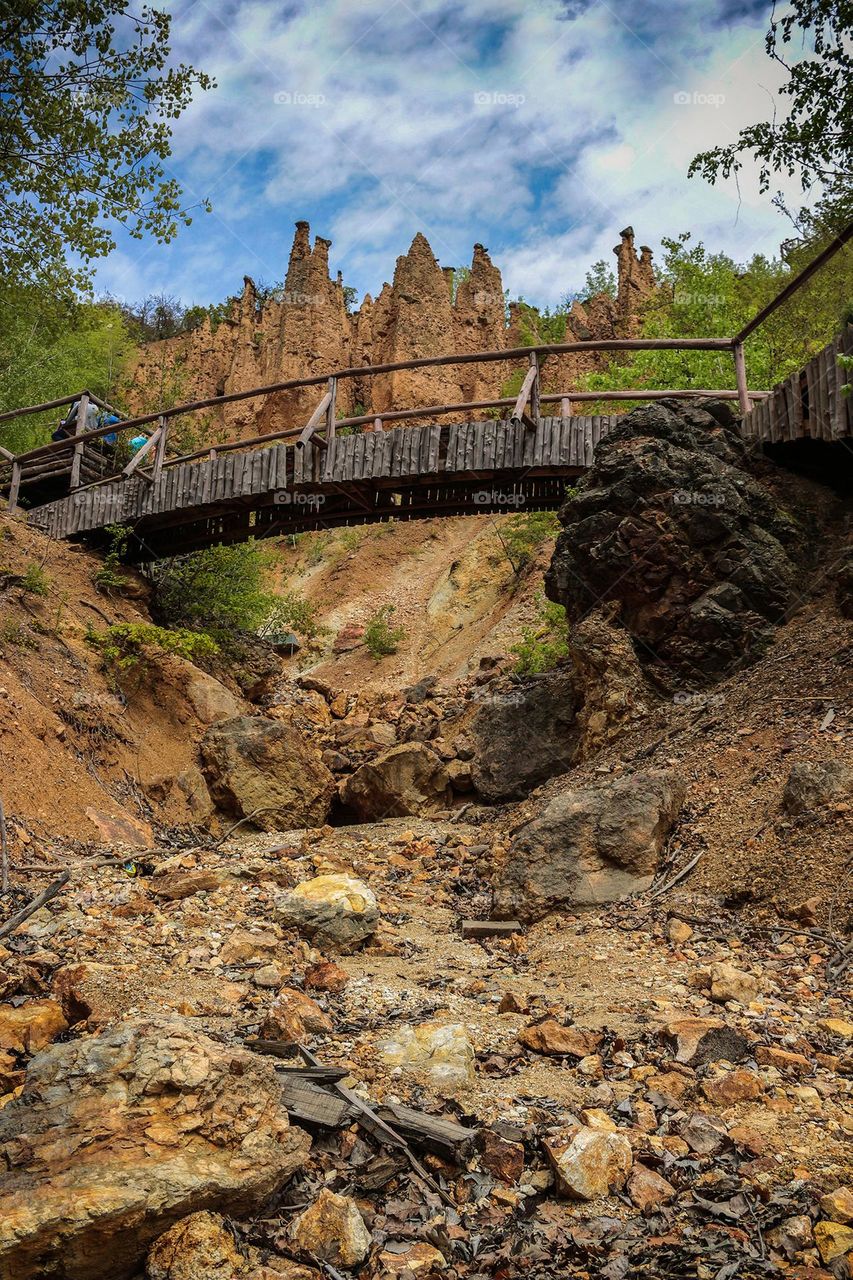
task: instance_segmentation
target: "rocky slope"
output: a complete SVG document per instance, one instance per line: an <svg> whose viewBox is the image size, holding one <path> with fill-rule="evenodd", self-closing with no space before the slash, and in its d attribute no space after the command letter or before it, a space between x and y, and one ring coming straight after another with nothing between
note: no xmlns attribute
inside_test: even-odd
<svg viewBox="0 0 853 1280"><path fill-rule="evenodd" d="M441 533L415 568L397 568L381 534L312 566L307 542L286 553L346 646L299 672L294 663L229 687L181 659L158 659L121 708L116 737L84 727L115 723L91 696L114 697L84 635L87 613L142 620L145 603L95 593L95 558L6 522L2 765L12 876L3 919L52 884L55 896L0 935L0 1280L209 1280L350 1275L365 1280L668 1276L843 1280L853 1264L851 940L851 622L845 615L845 507L825 489L744 455L719 407L670 404L629 415L564 508L548 589L567 601L572 621L566 660L551 674L519 678L498 642L533 604L537 571L512 601L479 599L473 560ZM366 654L357 626L407 579L421 584L400 607L412 633L409 650L377 662ZM81 592L57 622L58 595L34 596L27 565L45 555L53 593ZM435 586L452 550L461 595ZM717 491L722 502L689 504L672 495ZM445 642L426 666L430 625ZM476 639L462 640L463 600Z"/></svg>

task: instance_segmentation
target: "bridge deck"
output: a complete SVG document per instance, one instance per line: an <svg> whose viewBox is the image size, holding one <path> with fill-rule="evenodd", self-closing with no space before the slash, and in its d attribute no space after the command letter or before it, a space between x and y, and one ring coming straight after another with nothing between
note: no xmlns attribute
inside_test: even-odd
<svg viewBox="0 0 853 1280"><path fill-rule="evenodd" d="M325 450L286 444L245 449L165 467L155 482L139 474L98 484L31 511L29 521L55 538L66 538L117 524L133 524L139 543L138 558L172 554L216 541L232 541L380 519L555 507L561 502L565 479L590 467L597 442L611 429L616 415L541 419L535 431L508 421L457 423L335 437Z"/></svg>

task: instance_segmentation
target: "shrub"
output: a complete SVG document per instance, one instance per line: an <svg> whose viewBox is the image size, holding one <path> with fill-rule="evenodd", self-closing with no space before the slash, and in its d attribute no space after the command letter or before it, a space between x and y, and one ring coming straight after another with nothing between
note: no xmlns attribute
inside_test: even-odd
<svg viewBox="0 0 853 1280"><path fill-rule="evenodd" d="M568 625L563 606L540 598L538 602L538 623L535 627L522 630L522 639L510 649L517 659L515 670L521 674L536 674L553 668L568 652Z"/></svg>
<svg viewBox="0 0 853 1280"><path fill-rule="evenodd" d="M308 639L314 638L324 630L317 622L315 606L295 593L287 593L277 599L272 611L260 629L259 633L263 638L285 630L291 630Z"/></svg>
<svg viewBox="0 0 853 1280"><path fill-rule="evenodd" d="M559 529L559 521L556 513L552 511L539 511L515 515L507 520L498 535L515 574L519 576L531 562L540 546L550 538L554 537Z"/></svg>
<svg viewBox="0 0 853 1280"><path fill-rule="evenodd" d="M405 637L405 630L402 626L392 627L390 623L391 616L395 610L394 605L385 605L376 612L365 627L364 640L365 644L372 656L377 659L397 652L398 646Z"/></svg>
<svg viewBox="0 0 853 1280"><path fill-rule="evenodd" d="M108 540L108 548L101 566L93 574L93 583L99 592L107 594L115 590L120 590L127 585L128 579L120 570L121 563L126 550L131 530L127 526L111 525L105 529Z"/></svg>
<svg viewBox="0 0 853 1280"><path fill-rule="evenodd" d="M146 660L152 650L179 656L193 662L213 656L219 648L210 636L187 629L169 629L148 623L119 623L111 626L101 633L91 628L87 634L88 642L100 652L105 669L116 674L130 670Z"/></svg>
<svg viewBox="0 0 853 1280"><path fill-rule="evenodd" d="M45 596L49 594L50 580L43 567L33 561L28 566L21 580L21 588L28 593L40 596Z"/></svg>

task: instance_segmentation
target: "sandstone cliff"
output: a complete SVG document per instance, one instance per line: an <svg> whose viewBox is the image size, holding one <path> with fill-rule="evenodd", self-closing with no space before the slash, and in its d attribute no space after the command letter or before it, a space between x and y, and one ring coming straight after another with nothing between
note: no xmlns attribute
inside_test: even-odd
<svg viewBox="0 0 853 1280"><path fill-rule="evenodd" d="M226 319L213 329L208 319L194 331L145 346L130 374L129 403L137 411L324 373L343 366L375 365L439 354L505 349L522 343L520 306L506 306L501 274L482 245L475 245L470 269L453 293L453 269L441 267L424 235L417 233L407 254L398 257L392 283L385 283L376 298L366 295L358 312L347 311L342 280L329 277L329 241L316 236L312 247L308 222L298 222L283 288L264 303L248 276ZM344 380L338 385L338 415L494 398L517 364L500 363L397 372L370 378ZM635 251L633 228L626 227L615 250L618 266L617 299L603 293L573 305L567 319L566 341L626 336L634 332L639 308L655 287L650 248ZM207 417L207 424L230 436L260 434L304 423L323 393L321 388L307 388L229 405ZM602 363L601 355L581 353L549 358L542 373L546 390L570 390L579 376Z"/></svg>

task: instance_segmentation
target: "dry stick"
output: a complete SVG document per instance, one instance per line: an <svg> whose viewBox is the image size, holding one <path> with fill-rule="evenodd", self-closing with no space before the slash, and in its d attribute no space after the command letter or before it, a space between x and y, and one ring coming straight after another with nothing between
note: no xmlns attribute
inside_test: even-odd
<svg viewBox="0 0 853 1280"><path fill-rule="evenodd" d="M670 880L656 889L651 891L648 896L650 899L656 898L667 891L685 878L696 865L704 854L704 850L701 851L689 862Z"/></svg>
<svg viewBox="0 0 853 1280"><path fill-rule="evenodd" d="M70 871L64 871L59 878L34 899L29 904L7 920L0 928L0 939L12 933L25 921L41 907L58 894L70 878Z"/></svg>
<svg viewBox="0 0 853 1280"><path fill-rule="evenodd" d="M236 829L244 823L250 821L256 816L262 813L275 811L281 806L264 806L254 810L249 814L242 817L229 828L211 847L216 848L220 847Z"/></svg>
<svg viewBox="0 0 853 1280"><path fill-rule="evenodd" d="M4 897L9 891L9 867L7 833L4 808L0 798L0 862L3 866L0 870L0 892Z"/></svg>

